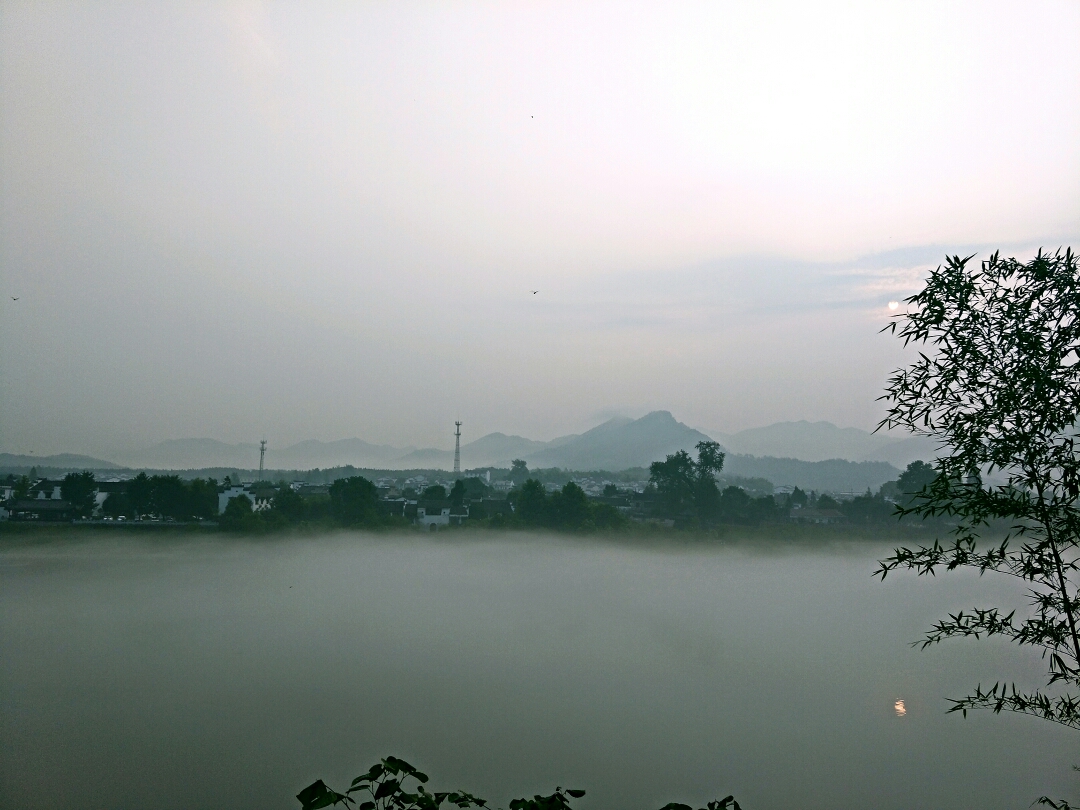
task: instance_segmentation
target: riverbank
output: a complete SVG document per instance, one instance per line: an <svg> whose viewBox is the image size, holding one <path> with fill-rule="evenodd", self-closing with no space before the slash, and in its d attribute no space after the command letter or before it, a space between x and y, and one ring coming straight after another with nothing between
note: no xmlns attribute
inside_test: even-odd
<svg viewBox="0 0 1080 810"><path fill-rule="evenodd" d="M524 540L555 534L570 538L587 538L620 543L643 541L666 543L677 546L718 544L735 545L762 543L782 543L817 545L839 542L845 543L894 541L908 544L932 541L935 536L944 538L947 528L905 523L866 526L846 525L815 525L775 523L752 526L724 525L706 528L673 528L661 524L629 522L616 529L554 532L546 528L478 525L445 526L433 533L412 525L401 525L346 528L320 524L297 524L240 532L226 530L211 522L132 521L128 522L81 521L71 523L19 522L0 522L0 548L106 537L120 538L141 535L175 538L197 538L225 543L264 538L318 538L333 534L360 532L384 536L423 537L446 539L515 536Z"/></svg>

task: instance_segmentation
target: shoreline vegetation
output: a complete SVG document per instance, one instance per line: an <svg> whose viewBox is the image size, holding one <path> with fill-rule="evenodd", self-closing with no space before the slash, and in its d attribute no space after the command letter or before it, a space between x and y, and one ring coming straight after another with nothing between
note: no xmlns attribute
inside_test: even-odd
<svg viewBox="0 0 1080 810"><path fill-rule="evenodd" d="M930 539L931 527L907 522L873 526L776 523L751 526L726 526L677 529L654 523L628 523L622 527L581 532L522 526L494 526L475 523L446 527L434 534L409 523L371 527L344 527L316 524L300 524L243 531L229 531L210 523L178 523L143 521L116 523L81 521L64 523L10 522L0 523L0 548L111 538L182 540L246 541L310 539L357 534L387 538L420 539L451 543L457 540L480 540L510 536L527 541L533 537L561 536L569 540L594 540L602 542L644 542L674 548L711 545L742 546L785 544L811 546L887 542L910 542Z"/></svg>
<svg viewBox="0 0 1080 810"><path fill-rule="evenodd" d="M124 482L98 482L91 471L69 473L61 482L9 476L6 505L13 519L0 523L4 537L18 536L44 529L84 532L132 531L300 536L348 530L406 534L511 531L715 541L757 538L792 540L828 538L873 540L922 537L928 528L944 529L943 521L904 517L903 509L936 475L931 466L914 461L897 481L883 484L876 493L842 496L791 489L777 493L771 485L751 488L730 483L723 478L724 453L714 441L698 442L696 458L681 450L650 466L647 482L568 480L560 486L528 471L524 461L515 461L498 488L477 476L430 484L418 479L373 482L360 474L336 479L326 487L264 481L251 485L208 479L142 473Z"/></svg>

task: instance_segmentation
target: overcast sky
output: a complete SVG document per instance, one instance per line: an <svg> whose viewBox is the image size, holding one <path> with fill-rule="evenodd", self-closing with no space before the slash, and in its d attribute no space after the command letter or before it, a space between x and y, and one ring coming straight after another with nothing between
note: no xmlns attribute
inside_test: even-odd
<svg viewBox="0 0 1080 810"><path fill-rule="evenodd" d="M451 446L452 421L461 419L466 440L496 430L543 439L588 428L610 414L666 409L696 428L720 432L802 418L871 429L882 412L877 398L887 373L904 360L894 339L879 334L889 302L910 294L945 254L1080 245L1080 11L1078 3L553 3L48 3L0 4L0 451L108 453L172 438L206 436L231 441L361 438L380 443Z"/></svg>

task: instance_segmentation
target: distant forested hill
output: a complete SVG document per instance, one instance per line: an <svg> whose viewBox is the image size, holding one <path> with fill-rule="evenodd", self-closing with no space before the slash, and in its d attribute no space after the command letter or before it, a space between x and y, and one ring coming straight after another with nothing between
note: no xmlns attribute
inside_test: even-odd
<svg viewBox="0 0 1080 810"><path fill-rule="evenodd" d="M555 467L578 470L621 470L633 467L647 467L654 461L662 461L668 455L682 449L693 453L697 442L709 440L708 436L678 421L668 411L654 411L636 420L617 417L560 444L525 456L531 467Z"/></svg>
<svg viewBox="0 0 1080 810"><path fill-rule="evenodd" d="M735 454L729 454L725 460L724 473L749 478L766 478L777 486L797 486L805 490L844 492L862 492L869 488L876 490L884 482L896 480L902 471L887 462L854 462L838 459L810 462L789 458L763 457Z"/></svg>
<svg viewBox="0 0 1080 810"><path fill-rule="evenodd" d="M30 469L36 467L41 471L45 469L103 470L110 469L121 469L119 465L111 462L83 455L66 453L44 456L4 453L0 453L0 469L12 472Z"/></svg>
<svg viewBox="0 0 1080 810"><path fill-rule="evenodd" d="M851 461L884 461L901 468L915 460L931 461L936 455L938 447L936 442L926 437L892 433L872 433L856 428L841 428L827 421L809 422L804 420L795 422L782 422L729 434L713 433L715 439L731 453L759 457L788 458L812 462L840 459Z"/></svg>

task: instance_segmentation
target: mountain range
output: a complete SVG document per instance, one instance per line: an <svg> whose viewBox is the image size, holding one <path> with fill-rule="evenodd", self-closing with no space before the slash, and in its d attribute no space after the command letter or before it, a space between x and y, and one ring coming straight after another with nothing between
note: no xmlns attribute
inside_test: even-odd
<svg viewBox="0 0 1080 810"><path fill-rule="evenodd" d="M103 470L112 469L121 469L121 465L84 455L66 453L44 456L4 453L0 453L0 469L28 469L36 467L40 469L70 469L74 470L83 469Z"/></svg>
<svg viewBox="0 0 1080 810"><path fill-rule="evenodd" d="M260 447L255 443L230 444L207 438L169 440L135 452L122 455L118 460L130 467L161 469L192 469L212 467L250 469L258 468ZM306 440L281 449L269 448L266 454L265 465L267 469L297 469L330 468L351 465L359 467L385 467L416 448L399 448L369 443L356 437L330 442Z"/></svg>
<svg viewBox="0 0 1080 810"><path fill-rule="evenodd" d="M543 467L619 470L648 464L680 449L692 450L697 442L710 439L707 435L676 421L668 411L656 411L636 420L618 416L584 433L565 436L546 442L494 432L461 446L462 468L509 467L513 459L524 458L532 468ZM329 442L309 440L280 449L268 448L265 461L266 469L298 469L329 468L350 465L360 468L395 469L452 469L454 451L434 448L396 447L372 444L357 438ZM207 438L170 440L118 458L127 466L160 469L193 469L210 467L250 469L258 467L259 449L257 443L230 444Z"/></svg>
<svg viewBox="0 0 1080 810"><path fill-rule="evenodd" d="M712 433L728 454L724 471L736 476L765 478L776 484L842 491L858 491L895 479L910 460L934 458L935 443L921 437L903 438L836 426L830 423L801 421L780 423L730 434ZM680 449L693 453L695 445L711 436L678 421L668 411L654 411L640 418L615 417L583 433L564 436L547 442L494 432L461 446L461 468L509 467L513 459L523 458L531 468L619 471L633 467L644 467ZM0 455L1 468L41 467L109 469L121 466L154 470L224 468L251 470L258 467L259 449L256 443L231 444L207 438L170 440L106 461L68 454L47 457ZM453 451L439 448L394 447L352 438L329 442L307 440L280 449L268 448L264 465L271 470L327 469L346 466L371 469L453 469Z"/></svg>
<svg viewBox="0 0 1080 810"><path fill-rule="evenodd" d="M936 455L938 444L932 440L922 436L908 436L901 438L887 433L871 433L855 428L840 428L828 422L797 421L777 423L769 426L744 430L734 434L712 433L713 437L730 453L761 457L768 456L814 462L841 459L856 462L886 462L901 469L914 460L928 461Z"/></svg>
<svg viewBox="0 0 1080 810"><path fill-rule="evenodd" d="M703 432L677 421L668 411L654 411L638 419L617 416L586 432L564 436L546 442L495 432L462 445L462 468L507 467L514 458L525 459L532 468L606 469L611 471L644 466L680 449L692 450L698 441L714 438L732 455L784 458L814 463L837 459L853 462L885 462L901 469L915 459L929 460L935 455L936 443L926 438L874 434L855 428L840 428L828 422L784 422L734 433ZM268 447L264 464L268 469L323 469L350 465L360 468L399 469L452 469L454 452L450 449L403 447L370 443L356 437L329 442L307 440L282 448ZM192 469L210 467L257 468L260 448L254 443L230 444L207 438L169 440L115 459L126 466L160 469Z"/></svg>

